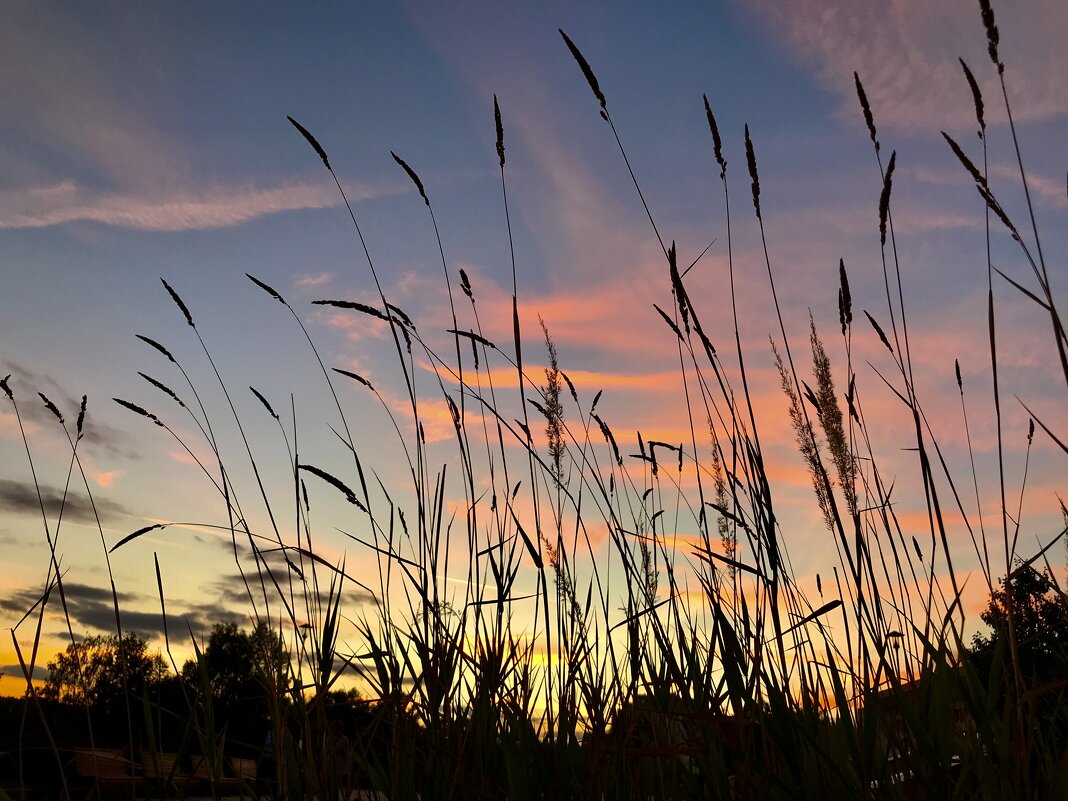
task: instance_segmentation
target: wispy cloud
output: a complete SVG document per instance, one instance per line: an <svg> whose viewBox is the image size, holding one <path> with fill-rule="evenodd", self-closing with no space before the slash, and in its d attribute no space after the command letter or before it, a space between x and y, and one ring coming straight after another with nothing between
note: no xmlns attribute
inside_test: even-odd
<svg viewBox="0 0 1068 801"><path fill-rule="evenodd" d="M320 272L318 273L310 273L300 274L296 276L293 283L296 288L301 290L305 290L322 287L329 285L333 278L333 273L329 272Z"/></svg>
<svg viewBox="0 0 1068 801"><path fill-rule="evenodd" d="M81 400L74 397L50 374L37 372L17 362L4 361L4 368L12 374L11 385L19 402L19 410L24 422L36 423L46 429L57 425L56 419L37 397L37 392L43 392L71 422L76 418ZM84 441L95 449L101 450L112 456L133 459L139 458L133 440L130 435L96 418L92 406L88 406L84 426ZM17 427L13 420L0 416L0 435L16 435Z"/></svg>
<svg viewBox="0 0 1068 801"><path fill-rule="evenodd" d="M1063 208L1068 206L1068 193L1064 182L1059 178L1055 179L1029 171L1027 177L1028 189L1035 194L1041 202L1052 207ZM993 175L1014 183L1019 183L1020 175L1018 166L1007 164L996 164L990 169ZM993 187L996 191L998 187Z"/></svg>
<svg viewBox="0 0 1068 801"><path fill-rule="evenodd" d="M921 0L895 0L889 3L866 3L853 0L801 0L789 3L759 0L746 5L790 45L803 65L811 67L823 83L841 97L843 114L861 120L851 72L860 73L878 124L935 131L939 128L975 125L972 99L957 58L968 60L988 99L1001 95L986 50L986 40L977 5L969 0L944 0L935 4ZM1068 17L1060 0L1039 0L1005 7L997 20L1001 34L1002 59L1008 64L1006 76L1017 120L1043 120L1068 112L1068 53L1062 46L1068 35ZM988 102L988 115L992 120L1004 115L997 102Z"/></svg>
<svg viewBox="0 0 1068 801"><path fill-rule="evenodd" d="M0 191L0 229L41 228L82 221L147 231L171 232L232 227L272 214L300 210L327 208L341 203L336 190L322 182L284 184L271 187L241 186L220 186L151 195L136 193L110 193L93 191L68 180L56 184ZM346 189L351 200L361 200L389 193L369 186L357 185ZM309 277L314 280L327 274Z"/></svg>
<svg viewBox="0 0 1068 801"><path fill-rule="evenodd" d="M211 584L212 593L218 600L219 607L229 609L242 609L247 607L249 600L245 584L248 574L243 578L240 573L234 572L223 576ZM374 597L364 590L351 586L346 586L343 595L343 604L347 609L374 603ZM284 576L288 568L278 551L264 555L271 558L271 568L277 578ZM323 591L317 594L309 588L306 592L313 608L327 606L329 595ZM305 568L310 571L311 565L305 562ZM245 557L251 559L250 555L244 553ZM294 565L298 557L294 555ZM243 618L247 622L247 612Z"/></svg>
<svg viewBox="0 0 1068 801"><path fill-rule="evenodd" d="M1028 170L1027 181L1032 197L1042 204L1055 208L1068 208L1068 196L1063 180ZM954 165L946 168L918 167L907 167L908 174L917 182L930 186L954 186L967 187L973 183L968 174ZM1020 182L1019 166L1008 163L995 163L990 166L990 175L995 179L991 187L997 197L1005 186L1018 186Z"/></svg>
<svg viewBox="0 0 1068 801"><path fill-rule="evenodd" d="M19 436L19 430L18 421L14 413L4 412L0 412L0 437L14 438ZM22 421L28 433L32 433L33 425L30 421Z"/></svg>
<svg viewBox="0 0 1068 801"><path fill-rule="evenodd" d="M116 502L103 498L95 498L92 503L86 495L71 491L64 494L60 488L47 485L36 486L31 483L11 480L0 480L0 505L7 514L39 515L43 506L46 514L51 518L56 518L62 512L64 520L85 523L95 523L98 513L102 522L115 519L130 514L126 508Z"/></svg>

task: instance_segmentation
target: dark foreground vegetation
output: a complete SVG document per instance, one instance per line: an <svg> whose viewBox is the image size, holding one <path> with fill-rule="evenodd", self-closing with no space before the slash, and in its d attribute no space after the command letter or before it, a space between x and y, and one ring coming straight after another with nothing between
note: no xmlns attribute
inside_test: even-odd
<svg viewBox="0 0 1068 801"><path fill-rule="evenodd" d="M518 304L513 293L511 347L495 345L481 333L475 286L441 256L454 321L444 348L388 299L355 215L351 219L379 301L321 300L387 330L412 419L402 419L382 400L382 419L393 423L411 484L402 490L380 484L346 418L345 396L354 391L383 400L367 378L323 365L324 384L338 407L334 427L349 467L330 471L295 456L296 420L255 390L259 411L279 421L279 446L294 476L286 493L241 498L233 476L259 473L252 455L224 459L214 433L227 424L246 436L234 404L213 416L167 346L142 336L168 373L152 403L117 402L175 439L171 415L196 424L213 457L199 465L220 494L255 629L217 628L182 668L148 652L145 641L123 631L117 602L115 637L77 640L53 664L50 685L4 706L4 785L12 796L80 797L99 790L79 776L71 748L118 746L139 775L134 790L151 795L182 795L199 759L214 770L197 791L259 792L286 798L335 798L357 787L379 789L389 798L603 799L1040 799L1065 797L1068 784L1068 614L1049 554L1062 552L1064 530L1041 532L1048 544L1038 553L1016 553L1026 519L1013 513L1003 451L1022 434L1002 431L998 344L993 264L978 266L988 279L989 358L994 397L969 397L956 373L962 402L991 404L997 413L999 519L982 522L978 480L949 470L916 391L908 329L893 223L894 153L886 158L859 76L857 92L883 183L877 206L887 308L868 298L855 308L844 263L837 289L844 364L832 365L814 321L798 342L782 325L773 340L787 408L838 563L817 579L818 598L806 593L790 568L788 531L773 498L745 367L765 354L743 354L738 336L714 343L704 324L713 314L687 292L686 269L649 214L675 305L660 310L666 335L676 346L688 410L689 442L623 441L568 378L543 327L549 367L535 376L525 369ZM1020 269L1010 281L1049 324L1049 340L1035 344L1068 376L1068 341L1051 288L1037 226L1017 222L987 182L984 101L966 64L960 84L974 95L980 138L966 148L945 137L985 203L989 241L1012 238ZM914 433L910 448L929 515L925 531L901 525L870 433L882 423L865 415L865 403L879 391L892 394ZM378 556L378 575L354 575L315 552L310 509L327 494L339 493L352 507L353 546ZM986 633L968 642L962 592L944 522L950 512L964 519L990 600ZM730 310L736 317L728 168L713 111L705 101L712 151L723 188ZM422 424L432 401L446 404L455 435L447 458L426 445ZM16 645L63 596L55 550L40 601L16 629ZM319 354L298 315L276 290L251 275L266 306ZM885 349L882 373L853 372L853 337L877 338ZM757 155L747 129L745 184L763 237ZM612 135L617 130L593 69L565 36ZM994 13L981 1L992 70L1003 73ZM1036 420L1026 437L1049 436L1065 454L1063 420ZM508 218L504 124L494 101L505 226ZM177 290L163 283L210 363L211 351ZM335 689L349 671L369 685L368 701ZM374 599L361 613L342 608L343 592L353 586ZM416 186L437 232L432 203L415 171L395 157ZM331 175L334 167L313 134L293 121ZM77 453L83 421L70 426L46 399ZM168 781L142 781L153 760L170 764ZM338 645L345 619L359 631L353 652ZM520 392L493 385L501 369L514 371ZM263 529L251 525L241 504L267 511ZM34 665L37 640L19 648L28 676ZM259 779L239 779L243 759L258 761ZM155 524L104 548L131 548ZM163 571L156 563L161 609L167 609ZM596 551L593 529L608 531L608 545ZM775 268L766 258L774 306ZM21 399L2 385L17 414Z"/></svg>

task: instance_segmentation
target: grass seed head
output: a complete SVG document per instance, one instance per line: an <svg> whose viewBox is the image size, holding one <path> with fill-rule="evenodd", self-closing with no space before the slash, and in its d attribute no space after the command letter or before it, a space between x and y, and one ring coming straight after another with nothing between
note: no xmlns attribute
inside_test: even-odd
<svg viewBox="0 0 1068 801"><path fill-rule="evenodd" d="M188 308L173 288L168 284L166 280L161 277L161 281L175 303L179 308L183 314L188 325L195 328L191 315Z"/></svg>
<svg viewBox="0 0 1068 801"><path fill-rule="evenodd" d="M286 303L280 294L270 286L264 282L258 279L250 274L246 273L246 276L254 283L284 305Z"/></svg>
<svg viewBox="0 0 1068 801"><path fill-rule="evenodd" d="M115 402L135 413L151 420L158 426L163 427L163 424L156 415L133 403L119 398L112 398Z"/></svg>
<svg viewBox="0 0 1068 801"><path fill-rule="evenodd" d="M871 140L877 153L880 149L880 144L877 138L877 134L871 109L866 93L859 77L859 73L854 72L855 85L858 97L862 110L863 115L869 134Z"/></svg>
<svg viewBox="0 0 1068 801"><path fill-rule="evenodd" d="M177 396L175 392L161 382L150 376L142 372L137 373L145 380L170 397L182 407L185 408L184 402Z"/></svg>
<svg viewBox="0 0 1068 801"><path fill-rule="evenodd" d="M755 153L747 123L744 129L745 144L747 163L751 180L752 195L755 212L758 219L761 219L760 199L760 188Z"/></svg>
<svg viewBox="0 0 1068 801"><path fill-rule="evenodd" d="M503 136L503 127L501 113L495 93L493 97L494 107L494 113L496 137L496 150L498 155L500 167L503 168L505 164L505 150Z"/></svg>
<svg viewBox="0 0 1068 801"><path fill-rule="evenodd" d="M717 162L720 167L720 175L721 179L725 179L726 165L727 164L722 152L722 142L717 122L708 102L707 96L703 96L704 106L709 129L713 140L714 154Z"/></svg>
<svg viewBox="0 0 1068 801"><path fill-rule="evenodd" d="M83 395L80 405L76 425L77 436L80 440L83 432L87 403L87 395Z"/></svg>
<svg viewBox="0 0 1068 801"><path fill-rule="evenodd" d="M58 420L62 424L64 420L63 416L53 402L46 396L39 391L38 394L45 406Z"/></svg>
<svg viewBox="0 0 1068 801"><path fill-rule="evenodd" d="M332 171L325 151L311 133L292 117L287 115L287 118L291 123L305 138L319 156L327 169Z"/></svg>
<svg viewBox="0 0 1068 801"><path fill-rule="evenodd" d="M883 187L880 198L879 209L879 218L881 245L885 245L886 239L886 230L889 211L889 204L892 185L892 178L896 160L896 150L891 155L884 177Z"/></svg>
<svg viewBox="0 0 1068 801"><path fill-rule="evenodd" d="M998 50L999 42L1000 38L998 28L995 21L993 11L989 0L979 0L979 2L983 23L986 30L988 43L988 52L1000 75L1004 73L1004 66L999 59Z"/></svg>
<svg viewBox="0 0 1068 801"><path fill-rule="evenodd" d="M426 205L430 206L429 200L427 196L422 182L413 169L401 158L392 151L390 151L391 155L396 162L403 168L415 185L421 197Z"/></svg>
<svg viewBox="0 0 1068 801"><path fill-rule="evenodd" d="M596 77L587 61L577 47L562 29L558 29L571 53L579 65L593 92L600 105L602 112L602 116L607 112L606 105L606 99L600 88Z"/></svg>
<svg viewBox="0 0 1068 801"><path fill-rule="evenodd" d="M390 320L385 313L374 307L354 301L336 300L325 299L321 300L312 301L313 305L325 305L345 309L359 311L387 322Z"/></svg>
<svg viewBox="0 0 1068 801"><path fill-rule="evenodd" d="M986 126L984 112L984 103L980 88L972 72L962 57L959 60L972 94L976 117L979 128L978 135L980 139L984 138Z"/></svg>
<svg viewBox="0 0 1068 801"><path fill-rule="evenodd" d="M164 355L167 359L173 363L175 362L173 355L160 343L144 335L137 334L136 337L152 347Z"/></svg>
<svg viewBox="0 0 1068 801"><path fill-rule="evenodd" d="M871 314L865 310L864 312L870 323L880 338L883 343L892 354L894 351L886 335L881 327Z"/></svg>
<svg viewBox="0 0 1068 801"><path fill-rule="evenodd" d="M840 259L839 272L840 279L839 296L839 305L840 321L843 335L845 335L848 327L851 323L853 318L852 313L851 295L846 270L844 266L844 259Z"/></svg>
<svg viewBox="0 0 1068 801"><path fill-rule="evenodd" d="M336 372L349 378L350 378L367 387L373 391L373 387L367 379L353 372L338 368L330 368Z"/></svg>
<svg viewBox="0 0 1068 801"><path fill-rule="evenodd" d="M249 389L261 403L267 411L275 420L279 420L279 416L273 409L271 405L263 395L257 390L250 385Z"/></svg>

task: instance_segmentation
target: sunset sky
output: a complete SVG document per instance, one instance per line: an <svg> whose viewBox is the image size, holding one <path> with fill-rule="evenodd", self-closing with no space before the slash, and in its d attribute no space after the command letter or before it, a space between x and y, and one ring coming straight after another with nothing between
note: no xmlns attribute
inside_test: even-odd
<svg viewBox="0 0 1068 801"><path fill-rule="evenodd" d="M585 404L603 388L598 410L632 453L636 435L677 443L686 437L674 338L652 306L672 306L666 263L608 126L557 29L563 28L590 61L657 226L687 266L714 242L686 279L714 339L732 349L723 192L701 101L705 94L718 118L728 165L741 331L797 579L807 583L834 561L778 391L767 336L780 339L750 197L742 132L748 123L759 163L766 242L789 335L803 354L810 309L838 370L842 359L837 300L839 258L848 268L855 308L854 363L889 464L901 469L900 519L924 512L902 407L874 372L892 366L860 310L886 321L877 212L882 181L854 90L854 70L865 84L885 158L898 151L891 204L920 398L961 488L972 486L953 364L960 359L986 521L998 515L993 470L996 463L986 318L984 204L938 132L946 130L981 164L972 99L957 58L968 61L986 95L991 185L1020 227L1030 230L1001 96L976 2L718 0L704 3L531 3L147 4L4 3L0 19L0 376L8 375L29 441L32 469L11 403L0 399L0 621L27 649L37 618L19 621L43 591L49 559L34 475L58 544L75 634L112 630L114 620L99 533L80 473L72 474L61 526L57 518L71 460L70 444L36 394L43 391L73 425L81 395L89 396L85 439L78 450L107 545L156 521L185 524L149 534L111 555L126 626L158 637L162 629L152 556L158 553L172 628L204 635L220 619L248 623L228 537L209 527L227 522L220 495L168 434L110 401L122 397L159 414L203 457L208 451L189 417L136 374L141 370L182 393L181 375L135 334L165 343L195 380L252 508L256 497L234 421L196 339L159 281L162 276L183 297L228 386L271 493L290 506L285 443L248 386L263 392L292 432L291 395L302 460L342 471L337 413L301 331L286 311L244 277L249 272L277 289L304 320L327 365L357 372L372 382L405 426L404 392L387 332L361 316L311 304L323 298L378 302L368 265L333 181L286 115L315 133L352 203L386 293L445 354L451 322L441 261L427 209L390 150L418 172L434 209L454 290L461 266L470 277L487 339L511 342L511 267L493 125L493 95L501 105L526 361L536 377L546 358L536 316L541 315ZM1068 9L1062 0L1026 0L997 8L1006 77L1055 298L1067 298ZM996 283L1010 507L1020 504L1028 418L1014 394L1056 431L1068 435L1065 389L1046 315L1003 280ZM1029 556L1059 531L1058 494L1064 498L1067 458L1039 431L1031 448L1018 549ZM403 487L404 469L389 421L356 384L337 383L362 455L389 487ZM347 552L350 571L370 570L367 554L335 530L344 511L324 484L308 485L321 504L319 546L330 561ZM1011 240L993 228L993 263L1033 292L1036 280ZM0 641L0 694L22 691L9 632ZM66 641L56 602L50 601L39 666ZM446 462L452 422L440 403L424 425ZM965 575L977 564L959 516L952 533ZM971 613L981 608L986 590L977 574L966 591ZM1049 552L1063 574L1065 549Z"/></svg>

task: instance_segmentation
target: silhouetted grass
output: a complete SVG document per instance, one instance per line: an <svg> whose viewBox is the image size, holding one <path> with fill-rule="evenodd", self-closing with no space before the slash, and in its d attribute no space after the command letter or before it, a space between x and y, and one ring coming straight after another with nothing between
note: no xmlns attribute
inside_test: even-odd
<svg viewBox="0 0 1068 801"><path fill-rule="evenodd" d="M854 328L853 302L843 261L837 289L845 365L832 364L814 318L808 330L791 336L780 312L761 208L756 145L745 126L746 167L779 329L771 341L791 423L838 561L815 578L819 599L808 597L790 566L788 533L774 496L745 365L768 354L744 354L739 333L727 159L711 104L703 103L723 191L736 368L727 368L701 320L715 314L691 297L673 245L665 242L636 180L593 68L565 33L564 42L589 84L662 248L674 307L658 311L676 342L690 441L621 440L569 378L543 322L548 369L534 376L525 367L513 252L512 343L496 345L483 335L473 284L458 270L470 317L453 303L451 274L426 188L411 166L394 154L429 210L449 293L453 352L446 358L389 297L326 151L309 130L290 118L338 185L377 289L378 305L340 299L314 301L383 322L389 328L412 422L402 422L365 377L341 368L328 369L296 310L263 280L247 277L296 321L338 410L333 428L346 452L345 473L297 460L297 421L249 387L278 428L293 486L283 498L267 491L236 405L186 304L166 280L163 285L198 340L229 407L230 421L213 420L182 365L163 344L140 336L182 374L194 403L162 381L140 374L196 426L211 459L198 464L220 495L252 622L274 633L285 656L266 658L261 677L276 747L272 791L288 798L334 798L360 785L394 798L990 798L1044 798L1064 787L1066 739L1046 710L1064 706L1065 681L1037 684L1021 671L1011 605L1007 640L983 671L968 657L962 591L946 532L946 508L970 518L918 396L893 221L894 152L883 166L873 112L858 74L854 82L882 181L876 207L887 308L865 315L893 365L873 386L893 393L908 413L928 526L925 545L900 523L872 434L881 422L865 415L866 382L853 371ZM1027 243L987 183L984 105L975 78L963 62L985 151L982 170L946 135L990 210L1020 247L1041 288L1037 295L1012 282L1048 316L1067 381L1066 337L1049 284L1036 225ZM363 460L333 374L376 396L396 433L408 483L386 486ZM194 640L196 673L185 677L182 750L203 753L219 777L235 747L215 713L203 645ZM316 553L307 475L349 502L352 550L375 556L377 575L358 577ZM45 606L64 591L54 529L43 515L51 555L40 605L11 631L28 680L35 664ZM1004 565L1020 564L1006 498L992 264L988 264L989 347L998 427L999 502ZM350 732L351 752L337 750L338 681L354 671L373 692L369 718ZM453 428L452 457L442 461L424 440L425 408L437 400L447 405ZM989 554L998 536L980 520L969 532L989 591L998 583ZM507 116L494 98L494 122L506 225L511 240L504 153ZM194 458L201 445L184 442L163 412L119 398L117 403L163 428ZM226 462L213 432L234 424L248 461ZM169 711L147 697L129 700L127 716L143 714L151 733ZM519 398L511 403L494 387L492 366L517 370ZM342 600L350 584L368 594L371 606L349 611ZM234 476L252 475L258 494L245 510ZM15 631L36 621L33 652L24 659ZM992 58L1001 76L992 11L982 3ZM338 637L346 619L359 632L351 653ZM419 364L428 366L435 390L417 388ZM267 531L249 524L253 503L266 513ZM76 454L84 408L71 442L72 466L84 477ZM125 547L159 525L139 529L111 547ZM973 460L971 477L977 509L983 506ZM608 543L598 552L593 529L608 530ZM112 580L117 632L123 634L118 596ZM687 552L675 536L689 533L697 543ZM166 618L164 582L156 562L160 602ZM805 379L803 349L810 352L813 378ZM462 576L462 591L445 585L449 576ZM1055 438L1059 421L1038 421Z"/></svg>

